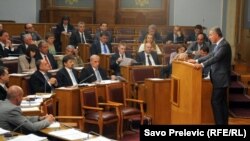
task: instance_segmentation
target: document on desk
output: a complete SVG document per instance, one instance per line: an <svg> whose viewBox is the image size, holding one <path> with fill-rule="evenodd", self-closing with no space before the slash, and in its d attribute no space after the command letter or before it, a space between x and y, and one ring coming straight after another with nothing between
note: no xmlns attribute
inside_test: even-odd
<svg viewBox="0 0 250 141"><path fill-rule="evenodd" d="M0 128L0 135L10 132L11 131L6 130L2 128Z"/></svg>
<svg viewBox="0 0 250 141"><path fill-rule="evenodd" d="M34 95L29 95L26 97L31 98L37 98L40 99L38 98L42 99L40 98L45 99L49 98L53 95L50 93L37 93Z"/></svg>
<svg viewBox="0 0 250 141"><path fill-rule="evenodd" d="M43 100L41 97L40 99L38 98L32 101L22 100L21 105L19 106L24 107L36 107L40 106L43 101Z"/></svg>
<svg viewBox="0 0 250 141"><path fill-rule="evenodd" d="M39 107L21 107L21 111L24 112L29 112L40 111Z"/></svg>
<svg viewBox="0 0 250 141"><path fill-rule="evenodd" d="M60 123L58 122L54 122L47 127L48 128L59 128L60 127Z"/></svg>
<svg viewBox="0 0 250 141"><path fill-rule="evenodd" d="M93 135L88 134L75 129L68 129L64 130L59 130L50 132L49 134L54 136L68 140L72 140L85 139L92 137Z"/></svg>
<svg viewBox="0 0 250 141"><path fill-rule="evenodd" d="M97 136L99 137L95 137L85 140L88 141L114 141L110 139L103 136Z"/></svg>
<svg viewBox="0 0 250 141"><path fill-rule="evenodd" d="M42 137L32 134L28 134L30 135L22 135L18 136L13 139L7 140L10 141L47 141L47 138L46 137Z"/></svg>

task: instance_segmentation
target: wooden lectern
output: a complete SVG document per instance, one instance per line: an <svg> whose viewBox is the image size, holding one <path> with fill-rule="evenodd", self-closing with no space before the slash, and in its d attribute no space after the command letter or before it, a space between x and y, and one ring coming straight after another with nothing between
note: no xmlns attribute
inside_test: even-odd
<svg viewBox="0 0 250 141"><path fill-rule="evenodd" d="M174 61L172 64L172 68L171 89L171 123L174 124L214 124L213 117L211 106L211 85L210 81L206 80L202 80L202 70L200 69L198 70L194 68L192 64L186 62L178 61Z"/></svg>
<svg viewBox="0 0 250 141"><path fill-rule="evenodd" d="M85 44L82 43L78 44L78 47L79 55L82 59L84 63L89 62L90 56L90 44Z"/></svg>

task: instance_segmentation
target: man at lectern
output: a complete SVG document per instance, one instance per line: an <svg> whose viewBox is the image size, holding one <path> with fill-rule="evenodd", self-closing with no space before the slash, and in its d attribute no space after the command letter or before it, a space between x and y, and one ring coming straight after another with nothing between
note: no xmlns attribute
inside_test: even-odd
<svg viewBox="0 0 250 141"><path fill-rule="evenodd" d="M217 125L227 125L228 123L228 116L227 95L227 89L230 83L231 63L232 52L231 49L230 44L224 39L220 28L218 27L214 27L210 29L209 34L209 38L212 43L217 45L214 48L212 53L211 53L207 56L200 58L196 60L188 60L189 62L194 63L194 67L197 69L203 68L211 65L210 74L210 78L213 85L212 98L211 100L214 117L215 123Z"/></svg>

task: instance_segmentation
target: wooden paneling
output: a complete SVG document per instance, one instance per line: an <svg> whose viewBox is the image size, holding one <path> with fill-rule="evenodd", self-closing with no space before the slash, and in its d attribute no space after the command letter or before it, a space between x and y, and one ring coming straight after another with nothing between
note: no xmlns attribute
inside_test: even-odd
<svg viewBox="0 0 250 141"><path fill-rule="evenodd" d="M94 14L93 10L89 9L85 9L67 8L47 8L49 9L41 10L40 12L40 16L41 22L56 23L60 22L62 17L65 15L69 16L71 21L71 23L75 23L75 24L79 22L80 21L84 21L86 23L94 23Z"/></svg>
<svg viewBox="0 0 250 141"><path fill-rule="evenodd" d="M162 6L164 7L157 9L139 9L141 8L135 9L136 8L130 9L124 9L120 7L118 7L117 14L117 24L125 24L146 25L152 24L161 25L168 25L169 6L169 0L162 0ZM119 3L118 4L119 6Z"/></svg>
<svg viewBox="0 0 250 141"><path fill-rule="evenodd" d="M116 10L117 0L95 0L95 23L107 22L109 24L115 24L116 20Z"/></svg>

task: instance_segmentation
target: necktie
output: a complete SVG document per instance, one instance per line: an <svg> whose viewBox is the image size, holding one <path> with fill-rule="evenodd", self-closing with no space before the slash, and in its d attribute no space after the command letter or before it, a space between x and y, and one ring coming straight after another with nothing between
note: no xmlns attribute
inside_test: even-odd
<svg viewBox="0 0 250 141"><path fill-rule="evenodd" d="M213 50L213 54L214 53L217 51L218 47L218 45L216 45Z"/></svg>
<svg viewBox="0 0 250 141"><path fill-rule="evenodd" d="M121 58L123 59L124 58L124 54L121 54Z"/></svg>
<svg viewBox="0 0 250 141"><path fill-rule="evenodd" d="M86 41L84 33L85 32L81 33L81 43L86 43Z"/></svg>
<svg viewBox="0 0 250 141"><path fill-rule="evenodd" d="M76 80L72 70L69 71L70 73L69 72L73 85L77 85L77 81Z"/></svg>
<svg viewBox="0 0 250 141"><path fill-rule="evenodd" d="M104 43L103 46L104 53L108 53L107 50L106 46L105 45Z"/></svg>
<svg viewBox="0 0 250 141"><path fill-rule="evenodd" d="M101 75L100 74L98 69L95 70L95 76L96 74L97 81L101 81L102 79Z"/></svg>
<svg viewBox="0 0 250 141"><path fill-rule="evenodd" d="M84 40L83 37L83 33L79 33L81 34L80 40L81 38L81 42L82 44Z"/></svg>
<svg viewBox="0 0 250 141"><path fill-rule="evenodd" d="M150 59L150 55L147 55L148 63L151 67L152 63Z"/></svg>
<svg viewBox="0 0 250 141"><path fill-rule="evenodd" d="M45 56L44 54L44 58L45 60L48 64L50 68L51 70L52 68L49 61L46 54Z"/></svg>

